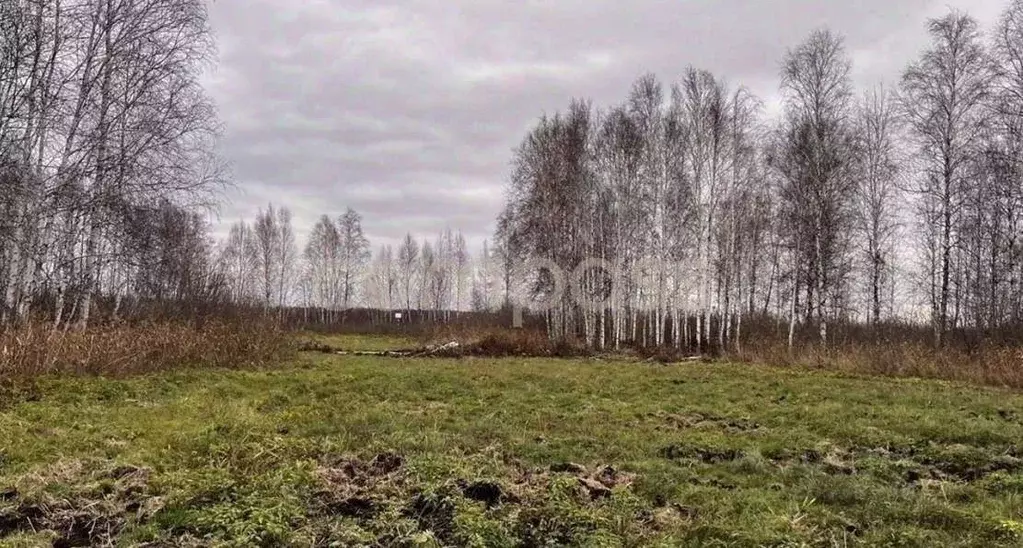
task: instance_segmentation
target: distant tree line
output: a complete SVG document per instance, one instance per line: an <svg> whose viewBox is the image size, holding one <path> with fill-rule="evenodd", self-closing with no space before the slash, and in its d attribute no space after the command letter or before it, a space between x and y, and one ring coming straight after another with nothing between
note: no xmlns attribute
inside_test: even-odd
<svg viewBox="0 0 1023 548"><path fill-rule="evenodd" d="M236 223L223 243L212 239L206 216L228 174L213 149L219 130L214 106L198 80L214 54L206 3L200 0L0 0L0 328L42 318L56 329L83 328L98 321L151 312L145 303L200 303L210 310L230 303L267 310L298 306L318 307L323 320L336 321L344 311L356 306L402 309L465 309L490 297L469 267L470 256L463 235L446 231L435 241L416 242L410 235L398 251L382 248L373 262L358 213L350 210L335 218L324 216L316 223L304 248L299 249L288 208L270 206L250 223Z"/></svg>
<svg viewBox="0 0 1023 548"><path fill-rule="evenodd" d="M690 68L668 86L649 75L638 79L624 103L599 110L586 100L573 100L566 111L541 118L516 150L505 209L500 216L498 240L518 265L540 258L569 273L586 258L622 265L632 276L611 285L605 268L593 267L580 284L583 296L605 300L605 307L579 307L577 296L563 294L546 316L551 337L582 337L594 346L618 346L624 341L693 348L739 344L745 317L787 318L790 343L797 328L812 328L821 344L829 343L829 325L861 321L875 325L918 307L931 326L936 345L955 329L993 330L1023 326L1023 155L1023 0L1014 0L989 35L969 15L955 11L926 23L931 43L904 71L898 85L856 91L850 78L852 63L841 36L819 29L785 55L780 76L785 109L780 119L766 119L761 102L743 87L730 85L709 71ZM526 274L537 297L552 293L553 278L547 270L539 269Z"/></svg>
<svg viewBox="0 0 1023 548"><path fill-rule="evenodd" d="M228 238L221 248L217 262L221 266L230 299L236 303L261 307L268 310L295 307L315 309L318 323L337 323L353 308L370 308L394 312L429 311L432 319L444 319L454 312L470 310L482 311L493 310L504 305L507 293L495 255L501 253L484 242L481 253L473 255L462 233L446 229L435 238L418 240L408 233L396 248L383 244L374 254L362 227L362 215L350 208L337 217L323 215L316 221L301 253L296 242L289 209L270 206L258 212L253 222L240 221L231 226Z"/></svg>

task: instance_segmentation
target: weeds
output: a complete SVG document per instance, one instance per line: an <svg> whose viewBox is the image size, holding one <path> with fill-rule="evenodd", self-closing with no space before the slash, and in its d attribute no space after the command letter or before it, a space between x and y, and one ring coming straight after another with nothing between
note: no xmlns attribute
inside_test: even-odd
<svg viewBox="0 0 1023 548"><path fill-rule="evenodd" d="M905 342L880 344L846 344L823 348L810 345L790 350L785 344L747 344L742 351L730 353L727 358L748 363L821 369L850 373L894 377L926 378L1012 388L1023 389L1023 350L1009 347L983 346L970 350L953 348L937 349L924 343Z"/></svg>
<svg viewBox="0 0 1023 548"><path fill-rule="evenodd" d="M423 339L427 347L441 347L441 351L434 354L444 357L461 357L465 356L484 357L561 357L566 358L590 356L594 353L578 341L564 340L552 340L542 331L530 329L513 330L497 328L469 329L458 328L445 328L434 331ZM457 342L457 347L443 348L443 344Z"/></svg>
<svg viewBox="0 0 1023 548"><path fill-rule="evenodd" d="M459 343L457 348L444 349L433 354L445 357L475 356L481 357L578 357L601 355L610 358L630 358L665 364L735 361L758 365L787 366L880 376L936 379L984 385L1023 389L1023 349L994 343L936 349L924 341L892 342L868 342L838 341L825 348L809 343L800 343L792 350L783 342L771 337L745 342L738 348L713 348L712 354L696 357L686 350L677 348L627 345L620 351L595 351L576 341L551 341L544 332L537 330L514 330L494 328L474 329L451 327L438 329L421 339L430 349L452 341Z"/></svg>
<svg viewBox="0 0 1023 548"><path fill-rule="evenodd" d="M78 374L118 377L164 371L184 367L238 368L266 364L285 357L291 346L291 336L269 324L236 322L232 323L206 323L199 327L180 323L157 323L141 325L115 325L96 327L83 331L54 330L51 326L37 323L0 332L0 379L23 379L45 375ZM0 385L0 401L3 397L4 388Z"/></svg>

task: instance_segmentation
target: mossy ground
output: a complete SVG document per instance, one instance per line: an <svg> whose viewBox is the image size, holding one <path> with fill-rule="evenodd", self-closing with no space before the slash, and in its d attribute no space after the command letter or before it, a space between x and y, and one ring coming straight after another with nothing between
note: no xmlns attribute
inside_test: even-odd
<svg viewBox="0 0 1023 548"><path fill-rule="evenodd" d="M179 371L123 380L70 378L41 380L26 397L10 396L0 411L0 546L117 544L121 545L550 546L1017 546L1023 541L1023 396L1011 392L927 381L862 378L734 365L706 364L663 366L622 361L519 359L404 359L307 354L277 368L257 371ZM394 341L368 341L379 348Z"/></svg>

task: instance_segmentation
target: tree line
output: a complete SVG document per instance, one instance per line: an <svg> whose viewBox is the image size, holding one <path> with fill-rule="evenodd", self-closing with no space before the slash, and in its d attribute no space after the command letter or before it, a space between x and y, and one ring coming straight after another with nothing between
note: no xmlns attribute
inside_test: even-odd
<svg viewBox="0 0 1023 548"><path fill-rule="evenodd" d="M201 295L213 285L216 272L210 259L213 247L198 209L224 180L223 167L211 150L217 133L216 112L198 79L212 57L213 45L203 0L0 0L0 326L44 315L56 329L88 325L101 298L116 296L111 308L116 317L125 294L161 299L191 294Z"/></svg>
<svg viewBox="0 0 1023 548"><path fill-rule="evenodd" d="M296 240L289 209L271 204L264 210L260 210L252 222L238 221L231 226L228 237L218 252L217 264L221 265L227 294L232 302L263 308L267 310L299 307L316 310L316 321L329 324L340 322L347 311L357 307L397 312L429 311L434 318L442 319L463 310L491 311L504 305L507 298L507 279L502 277L503 263L494 261L501 249L494 250L484 241L481 253L472 253L462 232L446 228L434 239L418 239L408 233L397 247L382 244L374 253L362 227L362 215L350 208L338 216L323 215L315 222L302 250Z"/></svg>
<svg viewBox="0 0 1023 548"><path fill-rule="evenodd" d="M0 0L0 326L43 316L55 329L89 325L99 306L115 318L142 301L233 303L269 310L303 306L331 323L356 306L392 311L431 310L439 318L460 310L492 310L511 304L519 286L534 300L557 294L558 302L542 309L551 338L581 337L595 347L617 347L627 342L692 349L739 344L751 318L785 319L790 344L798 329L827 344L837 323L861 322L875 326L911 312L928 322L938 345L955 329L997 330L1018 327L1023 309L1021 219L1023 212L1023 0L1011 1L994 29L986 33L970 15L955 11L926 23L931 42L892 85L855 90L850 76L852 64L842 37L823 28L787 52L779 73L785 109L779 118L766 117L761 99L709 71L690 67L667 85L651 74L640 77L623 103L602 108L577 98L562 112L540 118L516 150L494 241L471 253L462 234L447 228L434 238L405 237L398 245L372 249L356 210L319 218L300 248L288 208L269 206L250 222L236 222L223 242L214 241L203 213L227 175L213 149L218 130L215 109L198 80L214 52L205 4L200 0ZM529 267L539 258L565 272L589 264L574 292L555 292L553 272Z"/></svg>
<svg viewBox="0 0 1023 548"><path fill-rule="evenodd" d="M852 321L878 325L908 309L920 311L939 346L950 331L960 329L992 330L1019 327L1023 308L1021 219L1023 204L1023 0L1013 0L989 34L967 13L954 11L926 23L931 43L906 67L896 85L856 90L851 79L852 62L842 37L828 29L817 30L785 54L779 75L784 108L778 120L765 117L762 102L744 87L732 85L710 71L690 67L667 86L652 75L640 77L623 103L600 109L583 99L573 100L566 111L540 118L515 151L506 204L499 220L498 241L519 264L541 258L568 272L587 259L620 266L632 275L613 284L606 268L593 267L578 288L587 299L604 300L606 307L582 307L567 293L546 314L551 337L581 337L594 346L618 346L624 341L692 348L740 343L744 318L767 316L787 319L790 346L796 329L812 328L821 344L829 343L829 326ZM541 268L528 277L535 296L551 295L555 280ZM900 305L895 298L912 293L916 298Z"/></svg>
<svg viewBox="0 0 1023 548"><path fill-rule="evenodd" d="M304 249L299 251L288 208L269 206L250 223L236 223L223 243L213 239L206 217L228 178L227 168L214 151L219 132L215 107L198 79L212 61L215 48L204 0L0 0L0 328L41 318L57 329L81 328L104 319L149 313L142 303L201 303L208 308L237 304L268 309L295 306L319 307L330 321L352 306L445 310L467 308L473 299L470 257L463 235L446 231L435 241L416 241L410 235L397 251L382 247L373 263L359 214L351 209L336 218L319 218Z"/></svg>
<svg viewBox="0 0 1023 548"><path fill-rule="evenodd" d="M416 240L410 234L398 249L380 248L372 261L360 214L350 209L336 218L325 215L316 222L308 242L299 250L289 209L272 205L257 214L252 223L236 222L225 241L213 239L207 215L228 179L227 167L214 152L219 132L215 107L198 79L213 60L215 48L204 0L0 0L0 328L42 318L56 329L84 328L91 323L150 313L146 303L198 303L210 310L234 304L267 310L301 306L318 308L324 320L333 322L352 306L447 311L495 305L497 293L479 277L488 269L473 267L464 236L446 229L436 240Z"/></svg>

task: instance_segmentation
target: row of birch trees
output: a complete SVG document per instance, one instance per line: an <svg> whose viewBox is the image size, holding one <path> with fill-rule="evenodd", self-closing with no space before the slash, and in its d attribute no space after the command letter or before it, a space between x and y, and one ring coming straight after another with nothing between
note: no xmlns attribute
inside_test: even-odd
<svg viewBox="0 0 1023 548"><path fill-rule="evenodd" d="M208 298L218 275L203 215L197 213L223 179L223 169L212 152L216 133L216 113L198 80L214 52L203 0L0 0L0 328L40 315L52 320L55 328L88 325L100 296L115 298L114 315L125 296L159 299Z"/></svg>
<svg viewBox="0 0 1023 548"><path fill-rule="evenodd" d="M432 243L428 238L418 242L411 234L407 234L396 250L390 246L381 246L372 263L368 283L367 303L374 307L389 310L430 310L439 312L464 310L471 305L471 294L472 256L462 233L444 229Z"/></svg>
<svg viewBox="0 0 1023 548"><path fill-rule="evenodd" d="M351 308L369 308L394 311L434 311L434 316L448 316L452 311L491 310L503 305L499 272L493 265L488 244L484 243L482 253L473 255L462 233L447 228L434 239L417 239L408 233L397 247L382 244L374 254L362 227L362 215L350 208L337 217L323 215L314 223L300 253L289 209L270 205L264 210L260 210L251 224L243 220L232 225L215 261L221 270L230 300L236 303L272 309L299 307L316 309L322 323L335 323Z"/></svg>
<svg viewBox="0 0 1023 548"><path fill-rule="evenodd" d="M790 345L797 329L827 344L830 325L855 322L877 325L898 315L929 322L938 345L951 330L971 328L990 330L1018 327L1023 309L1023 225L1023 1L1013 0L994 29L985 32L969 14L954 11L925 23L931 43L906 67L898 83L857 91L851 80L852 62L841 35L820 29L789 50L781 64L782 115L768 120L761 101L746 89L705 70L689 67L667 85L651 74L639 78L623 103L600 109L585 100L573 100L566 111L540 118L516 150L496 240L512 259L536 309L544 311L552 338L581 337L594 346L619 346L625 342L695 348L741 344L744 319L769 317L786 322Z"/></svg>

